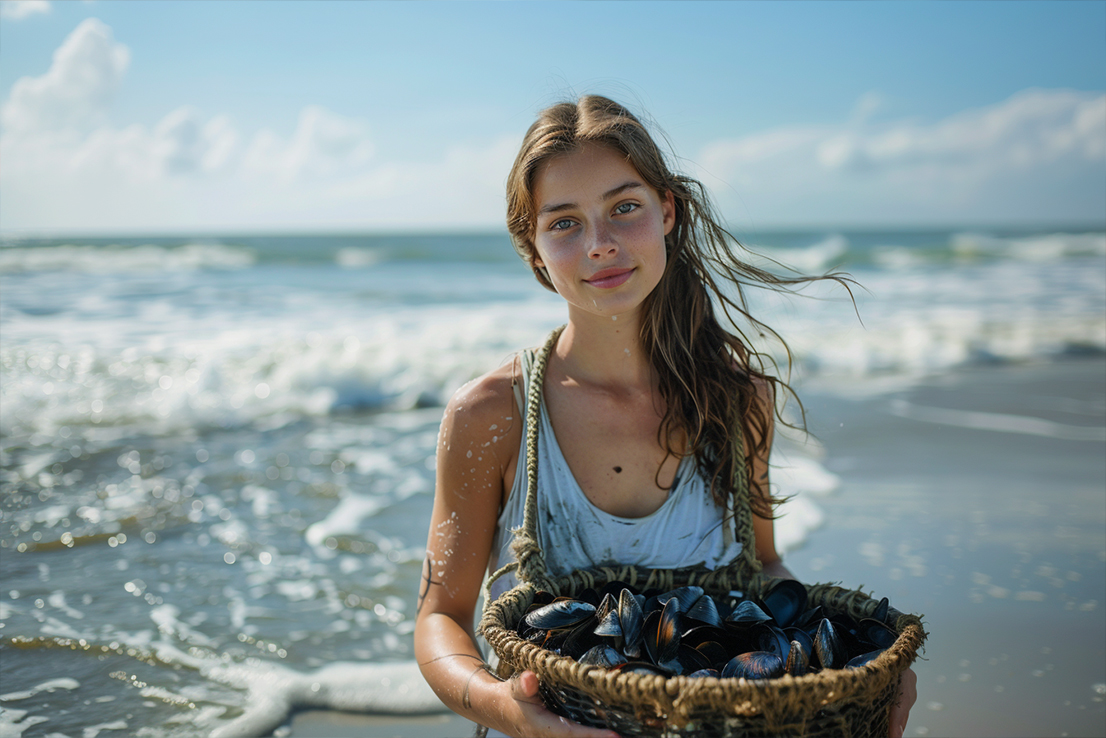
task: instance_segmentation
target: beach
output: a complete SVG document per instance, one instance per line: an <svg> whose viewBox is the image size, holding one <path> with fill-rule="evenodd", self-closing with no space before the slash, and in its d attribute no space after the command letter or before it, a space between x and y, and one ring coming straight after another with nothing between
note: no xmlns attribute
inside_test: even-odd
<svg viewBox="0 0 1106 738"><path fill-rule="evenodd" d="M418 678L412 648L415 591L433 492L433 450L444 403L454 389L563 322L563 305L535 284L502 235L319 237L6 242L0 250L2 526L0 530L0 736L95 735L451 736L471 734L471 723L447 714ZM755 305L790 341L812 441L780 431L772 476L781 494L793 496L776 526L786 564L803 581L835 581L888 597L898 609L921 614L930 635L916 671L919 695L906 735L955 736L1103 735L1106 722L1106 233L777 233L762 237L763 251L816 271L843 265L865 286L856 310L844 299L786 301L754 294Z"/></svg>

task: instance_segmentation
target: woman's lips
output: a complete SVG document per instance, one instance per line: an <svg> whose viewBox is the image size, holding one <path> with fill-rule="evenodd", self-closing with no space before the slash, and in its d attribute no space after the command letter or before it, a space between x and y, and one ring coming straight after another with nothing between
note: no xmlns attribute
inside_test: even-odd
<svg viewBox="0 0 1106 738"><path fill-rule="evenodd" d="M623 268L610 268L598 272L590 278L585 281L589 284L596 287L607 289L616 287L627 281L634 271L632 268L627 269Z"/></svg>

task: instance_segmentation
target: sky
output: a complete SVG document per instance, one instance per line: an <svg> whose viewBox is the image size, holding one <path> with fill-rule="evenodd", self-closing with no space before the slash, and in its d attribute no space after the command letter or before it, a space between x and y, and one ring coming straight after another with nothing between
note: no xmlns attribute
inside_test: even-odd
<svg viewBox="0 0 1106 738"><path fill-rule="evenodd" d="M1106 226L1106 0L1023 2L438 2L34 1L1 0L0 15L0 231L7 235L440 231L503 229L505 179L526 129L542 107L586 93L607 94L644 116L668 142L676 168L705 182L723 219L740 230L831 227Z"/></svg>

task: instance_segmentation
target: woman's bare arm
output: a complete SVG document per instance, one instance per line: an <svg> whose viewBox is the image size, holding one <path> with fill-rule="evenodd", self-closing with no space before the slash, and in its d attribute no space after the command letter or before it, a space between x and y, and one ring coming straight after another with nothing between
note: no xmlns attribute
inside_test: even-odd
<svg viewBox="0 0 1106 738"><path fill-rule="evenodd" d="M756 453L752 460L750 493L766 501L770 498L768 457L772 445L774 433L774 397L771 385L766 381L754 380L757 391L755 412L761 412L766 420L763 433L767 438L763 453ZM762 564L764 573L769 576L795 579L793 575L784 565L775 547L773 519L760 517L754 513L752 517L757 560ZM763 434L751 424L745 427L749 445L755 448L759 446Z"/></svg>
<svg viewBox="0 0 1106 738"><path fill-rule="evenodd" d="M489 557L507 473L513 469L519 446L521 422L512 391L512 367L508 365L462 388L450 401L443 418L437 452L436 492L419 592L415 637L415 655L426 680L447 706L476 723L516 736L576 736L582 738L609 738L613 732L583 727L552 714L541 703L534 674L527 672L508 682L501 682L488 671L474 640L473 614Z"/></svg>

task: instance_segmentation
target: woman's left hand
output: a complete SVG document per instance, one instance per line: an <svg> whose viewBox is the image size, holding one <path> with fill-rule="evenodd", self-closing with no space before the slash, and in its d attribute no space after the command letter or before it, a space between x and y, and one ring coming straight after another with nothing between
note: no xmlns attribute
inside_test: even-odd
<svg viewBox="0 0 1106 738"><path fill-rule="evenodd" d="M890 738L903 738L910 710L917 698L917 692L916 688L917 678L912 669L906 669L901 676L895 701L890 711L889 726L889 732Z"/></svg>

